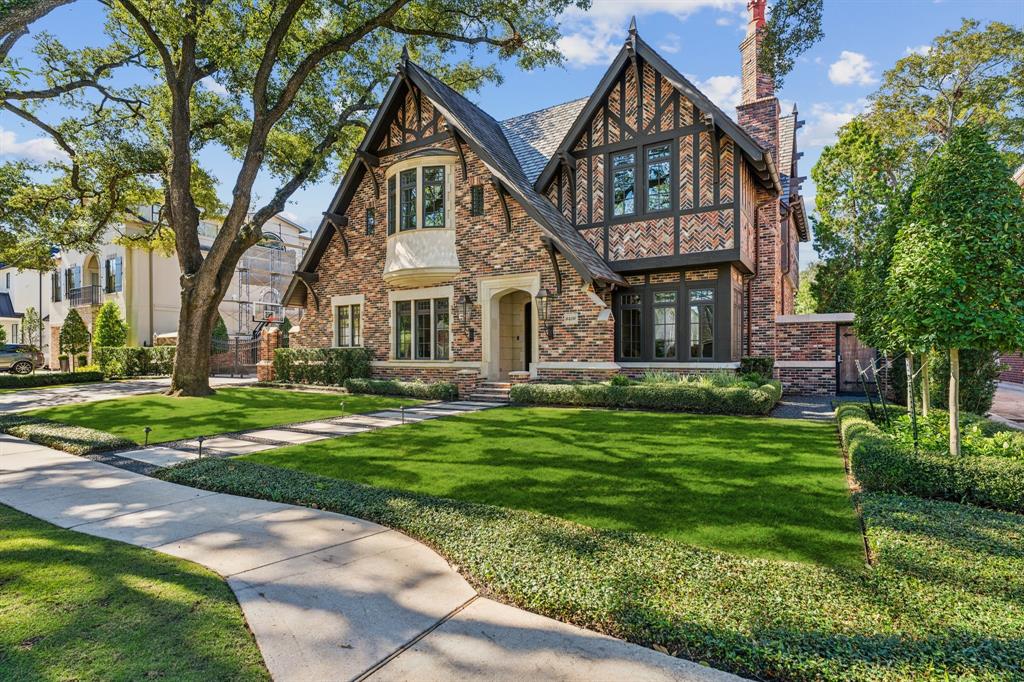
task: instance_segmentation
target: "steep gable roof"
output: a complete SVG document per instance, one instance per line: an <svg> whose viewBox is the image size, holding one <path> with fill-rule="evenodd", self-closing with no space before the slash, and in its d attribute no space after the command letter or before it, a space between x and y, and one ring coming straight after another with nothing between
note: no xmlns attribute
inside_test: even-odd
<svg viewBox="0 0 1024 682"><path fill-rule="evenodd" d="M447 122L482 160L509 193L538 224L558 250L586 281L601 281L622 285L626 283L546 198L536 191L498 122L464 97L407 58L403 58L400 68L411 83L420 90L441 113ZM386 133L388 124L400 101L399 93L405 91L406 81L401 74L395 77L357 152L371 154ZM341 213L354 194L366 172L363 163L354 162L349 166L327 213ZM325 216L296 272L310 273L318 266L333 233L331 224ZM289 304L301 303L302 290L296 275L285 293L284 301Z"/></svg>
<svg viewBox="0 0 1024 682"><path fill-rule="evenodd" d="M566 135L579 113L587 102L589 98L582 98L509 118L499 123L526 176L531 182L535 181Z"/></svg>
<svg viewBox="0 0 1024 682"><path fill-rule="evenodd" d="M692 83L636 34L635 26L631 26L629 37L611 64L586 104L579 113L576 120L535 181L535 187L542 191L551 181L558 167L561 153L568 153L583 132L613 86L622 70L630 61L631 53L641 57L666 79L675 89L694 104L734 141L754 170L757 177L766 185L781 191L778 175L771 154L760 145L756 140L707 97Z"/></svg>

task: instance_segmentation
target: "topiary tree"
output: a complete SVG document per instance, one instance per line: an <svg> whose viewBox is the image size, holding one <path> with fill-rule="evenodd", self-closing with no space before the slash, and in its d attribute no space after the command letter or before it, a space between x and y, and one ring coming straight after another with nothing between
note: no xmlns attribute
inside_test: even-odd
<svg viewBox="0 0 1024 682"><path fill-rule="evenodd" d="M1011 176L1011 170L980 129L970 126L957 129L927 164L915 187L907 220L896 236L888 285L888 299L894 334L903 339L906 348L917 351L939 350L949 353L949 374L950 454L960 454L959 419L959 350L1007 350L1024 346L1024 201Z"/></svg>
<svg viewBox="0 0 1024 682"><path fill-rule="evenodd" d="M62 325L59 337L59 348L62 353L66 353L71 359L71 368L74 372L75 360L79 354L87 351L90 343L90 335L87 327L77 310L71 309Z"/></svg>
<svg viewBox="0 0 1024 682"><path fill-rule="evenodd" d="M7 339L7 333L5 328L4 327L0 327L0 343L5 343Z"/></svg>
<svg viewBox="0 0 1024 682"><path fill-rule="evenodd" d="M116 302L108 301L101 306L94 321L93 334L93 342L96 347L122 347L126 345L128 328L122 317L120 308Z"/></svg>
<svg viewBox="0 0 1024 682"><path fill-rule="evenodd" d="M212 330L210 345L210 349L211 355L219 352L223 352L228 348L229 338L225 322L222 317L218 313L217 321Z"/></svg>

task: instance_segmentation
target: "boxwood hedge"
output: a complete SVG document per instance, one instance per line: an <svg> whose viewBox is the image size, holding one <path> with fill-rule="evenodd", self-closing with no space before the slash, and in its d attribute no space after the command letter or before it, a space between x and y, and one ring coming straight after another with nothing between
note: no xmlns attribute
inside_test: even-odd
<svg viewBox="0 0 1024 682"><path fill-rule="evenodd" d="M369 378L373 354L369 349L361 348L277 348L274 353L273 364L276 380L287 383L333 385L342 386L348 378Z"/></svg>
<svg viewBox="0 0 1024 682"><path fill-rule="evenodd" d="M645 383L622 385L599 383L579 383L551 384L539 383L517 384L511 388L510 398L513 403L530 405L575 406L650 409L716 414L767 415L781 397L781 384L774 381L760 387L730 386L717 386L699 383L677 382L658 384Z"/></svg>
<svg viewBox="0 0 1024 682"><path fill-rule="evenodd" d="M922 497L965 502L1020 513L1024 512L1024 460L993 456L968 456L952 457L948 453L923 450L915 453L911 447L899 442L876 425L862 404L845 403L836 410L842 443L849 457L853 473L865 490L902 493Z"/></svg>
<svg viewBox="0 0 1024 682"><path fill-rule="evenodd" d="M103 431L46 420L29 415L15 413L0 416L0 431L21 438L49 447L78 455L82 455L131 447L134 442Z"/></svg>
<svg viewBox="0 0 1024 682"><path fill-rule="evenodd" d="M128 377L164 375L172 374L176 347L172 346L156 346L152 347L94 347L93 356L95 362L106 376Z"/></svg>
<svg viewBox="0 0 1024 682"><path fill-rule="evenodd" d="M384 380L360 378L349 378L344 384L347 390L353 393L373 394L403 396L429 400L458 400L458 389L456 385L446 382L410 382L394 380Z"/></svg>
<svg viewBox="0 0 1024 682"><path fill-rule="evenodd" d="M235 460L209 459L190 462L158 473L161 478L204 489L320 508L375 521L410 534L438 550L484 593L523 608L756 679L793 680L1019 679L1024 673L1024 614L1019 605L1024 589L1024 517L962 505L879 494L859 496L876 565L860 570L738 557L639 533L597 530L541 514L400 492Z"/></svg>
<svg viewBox="0 0 1024 682"><path fill-rule="evenodd" d="M68 372L36 373L24 375L0 374L0 388L30 388L50 386L63 384L101 382L105 379L103 373L98 371L82 371L80 372Z"/></svg>

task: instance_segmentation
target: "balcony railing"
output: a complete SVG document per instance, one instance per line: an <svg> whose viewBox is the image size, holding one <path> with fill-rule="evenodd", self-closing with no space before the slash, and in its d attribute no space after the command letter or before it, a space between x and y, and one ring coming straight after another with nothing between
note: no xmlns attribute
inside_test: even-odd
<svg viewBox="0 0 1024 682"><path fill-rule="evenodd" d="M102 304L102 287L98 285L92 285L83 287L70 289L68 299L72 307L77 307L98 306Z"/></svg>

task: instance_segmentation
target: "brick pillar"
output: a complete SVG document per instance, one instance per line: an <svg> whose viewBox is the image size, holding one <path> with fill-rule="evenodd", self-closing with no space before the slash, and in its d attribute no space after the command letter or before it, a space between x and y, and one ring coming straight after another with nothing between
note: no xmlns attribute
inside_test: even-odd
<svg viewBox="0 0 1024 682"><path fill-rule="evenodd" d="M60 366L59 361L60 350L59 349L59 339L61 327L57 326L51 326L49 331L50 335L49 354L49 367L53 370L58 370Z"/></svg>
<svg viewBox="0 0 1024 682"><path fill-rule="evenodd" d="M466 399L476 391L481 381L480 373L476 370L465 369L459 370L456 374L455 381L460 399Z"/></svg>
<svg viewBox="0 0 1024 682"><path fill-rule="evenodd" d="M280 347L281 335L281 330L277 327L272 325L265 328L260 336L259 349L259 360L257 364L257 379L262 382L269 382L275 380L273 361L275 350Z"/></svg>

